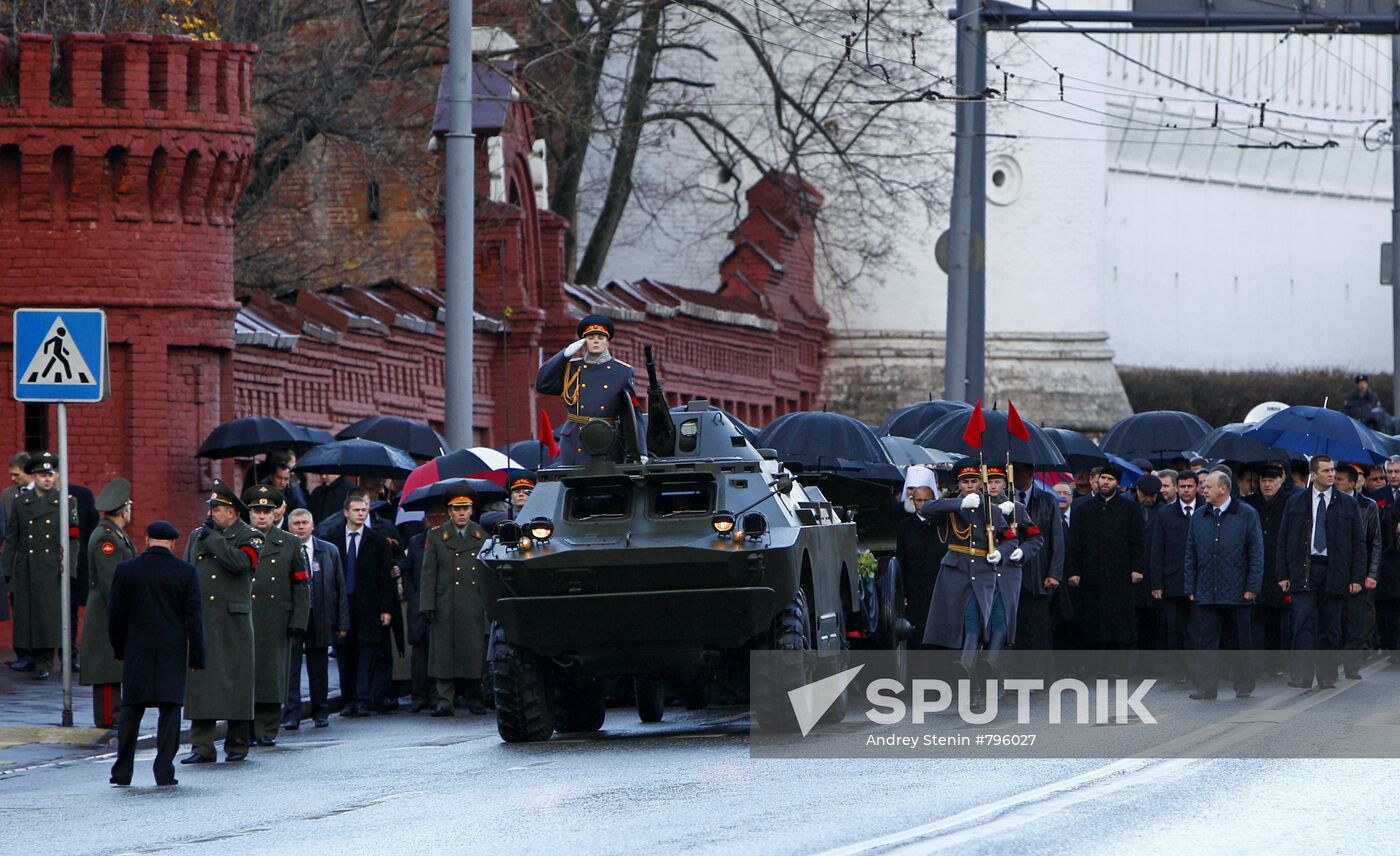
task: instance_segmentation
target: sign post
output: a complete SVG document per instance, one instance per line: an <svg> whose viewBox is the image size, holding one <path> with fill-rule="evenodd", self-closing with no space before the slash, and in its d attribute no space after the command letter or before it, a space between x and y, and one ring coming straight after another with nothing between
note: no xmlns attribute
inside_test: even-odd
<svg viewBox="0 0 1400 856"><path fill-rule="evenodd" d="M13 397L20 402L56 404L59 466L59 549L62 560L60 618L62 638L63 727L72 727L72 628L70 607L74 557L68 548L70 524L69 467L66 404L70 402L100 402L109 393L106 317L101 309L46 309L26 308L16 310L13 319Z"/></svg>

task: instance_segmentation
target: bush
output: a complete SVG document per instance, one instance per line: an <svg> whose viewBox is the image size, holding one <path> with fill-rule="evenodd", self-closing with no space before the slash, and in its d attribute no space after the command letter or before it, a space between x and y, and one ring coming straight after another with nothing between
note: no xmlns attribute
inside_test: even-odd
<svg viewBox="0 0 1400 856"><path fill-rule="evenodd" d="M1178 410L1196 414L1215 427L1243 420L1248 411L1261 402L1273 400L1290 404L1324 405L1340 410L1353 385L1354 373L1339 369L1265 370L1231 372L1119 367L1118 372L1133 411ZM1387 411L1392 411L1392 376L1388 374L1370 374L1372 387Z"/></svg>

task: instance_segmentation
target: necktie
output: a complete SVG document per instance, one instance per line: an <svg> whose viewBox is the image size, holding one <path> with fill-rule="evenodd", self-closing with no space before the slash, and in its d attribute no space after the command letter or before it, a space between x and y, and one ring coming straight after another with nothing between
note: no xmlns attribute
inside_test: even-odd
<svg viewBox="0 0 1400 856"><path fill-rule="evenodd" d="M1222 510L1219 506L1214 509L1214 515L1217 520L1218 521L1222 514Z"/></svg>
<svg viewBox="0 0 1400 856"><path fill-rule="evenodd" d="M348 534L350 540L347 550L346 573L346 590L347 594L353 594L355 587L355 574L357 551L357 539L360 533L356 532L352 532Z"/></svg>
<svg viewBox="0 0 1400 856"><path fill-rule="evenodd" d="M1028 505L1028 495L1026 491L1018 491L1018 501L1024 506Z"/></svg>
<svg viewBox="0 0 1400 856"><path fill-rule="evenodd" d="M308 574L308 578L314 578L315 567L313 561L312 553L310 544L303 544L304 559L304 563Z"/></svg>
<svg viewBox="0 0 1400 856"><path fill-rule="evenodd" d="M1325 494L1319 493L1314 522L1313 549L1313 554L1320 554L1327 549L1327 538L1325 524L1327 505Z"/></svg>

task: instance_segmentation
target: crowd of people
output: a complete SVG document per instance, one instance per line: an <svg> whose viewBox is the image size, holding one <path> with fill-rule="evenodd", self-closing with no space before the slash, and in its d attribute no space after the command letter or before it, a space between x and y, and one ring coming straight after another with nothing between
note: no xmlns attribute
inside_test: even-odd
<svg viewBox="0 0 1400 856"><path fill-rule="evenodd" d="M937 483L907 487L906 517L897 524L897 558L907 591L916 644L964 650L966 663L994 661L1002 649L1148 652L1237 650L1259 652L1229 674L1237 696L1249 697L1259 674L1287 675L1290 687L1331 689L1340 678L1359 680L1361 666L1373 651L1400 652L1400 455L1380 466L1337 461L1320 454L1307 461L1261 463L1239 468L1182 459L1154 471L1147 461L1133 462L1145 471L1131 488L1123 488L1121 467L1111 463L1075 474L1075 480L1049 485L1035 479L1030 465L989 466L967 459L954 468L955 483L940 499ZM1140 671L1195 684L1192 699L1215 699L1220 679L1211 656L1192 669L1180 658L1147 655L1136 658Z"/></svg>
<svg viewBox="0 0 1400 856"><path fill-rule="evenodd" d="M251 746L275 746L279 731L330 725L329 662L335 659L344 718L394 713L408 697L407 711L452 717L459 708L482 715L486 628L475 557L487 534L474 518L480 510L488 524L523 505L536 484L532 472L510 473L507 499L482 505L470 483L453 487L421 522L395 526L396 498L382 479L326 476L309 494L298 481L291 454L273 454L248 473L242 494L217 481L205 499L209 516L187 536L182 559L175 552L182 533L165 520L147 526L141 551L132 532L132 485L117 477L95 496L70 484L70 520L59 525L58 458L47 452L10 459L11 486L2 493L4 540L0 620L11 619L15 653L9 669L50 681L62 643L61 540L69 539L74 668L81 683L92 687L94 726L117 728L119 751L112 782L129 784L137 729L147 707L160 707L156 782L173 784L181 714L191 722L191 750L181 764L215 763L217 722L225 721L224 760L244 761ZM309 683L309 705L302 704L302 668Z"/></svg>

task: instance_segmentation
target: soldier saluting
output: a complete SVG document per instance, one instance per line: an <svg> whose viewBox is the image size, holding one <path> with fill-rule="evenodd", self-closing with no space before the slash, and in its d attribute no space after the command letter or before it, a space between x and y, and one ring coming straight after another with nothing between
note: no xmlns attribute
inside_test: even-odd
<svg viewBox="0 0 1400 856"><path fill-rule="evenodd" d="M539 367L535 387L539 393L560 395L567 410L567 420L560 437L560 466L579 466L588 462L589 456L580 442L580 431L590 422L601 421L611 425L617 437L607 455L614 463L623 461L625 452L638 450L634 374L631 366L610 356L609 345L615 334L614 322L601 315L589 315L578 324L578 339Z"/></svg>
<svg viewBox="0 0 1400 856"><path fill-rule="evenodd" d="M202 527L191 533L184 559L195 566L201 591L207 668L189 675L185 716L190 719L192 752L180 761L184 764L213 763L218 759L214 745L216 720L227 720L228 726L224 746L226 761L243 761L247 755L254 715L254 632L251 612L253 577L263 539L238 516L247 508L230 488L217 480L207 500L209 515Z"/></svg>
<svg viewBox="0 0 1400 856"><path fill-rule="evenodd" d="M115 658L108 632L108 602L116 566L136 556L133 544L125 530L131 519L131 484L126 478L117 478L106 485L97 496L95 505L102 518L90 536L88 545L89 587L83 624L83 664L80 683L93 686L94 708L94 724L98 727L112 727L122 705L120 693L123 665Z"/></svg>
<svg viewBox="0 0 1400 856"><path fill-rule="evenodd" d="M10 667L18 671L32 671L36 679L49 679L53 666L54 650L62 645L62 611L68 607L62 601L63 549L70 556L77 556L78 519L76 504L69 498L68 546L63 546L64 530L59 521L59 495L55 488L59 464L58 458L48 451L30 457L24 472L33 476L33 489L19 493L15 498L12 523L7 536L3 558L6 577L14 600L13 621L13 647L19 658ZM76 569L70 566L67 573L74 577Z"/></svg>
<svg viewBox="0 0 1400 856"><path fill-rule="evenodd" d="M447 497L448 521L428 531L425 537L423 563L420 575L420 614L429 625L428 675L436 681L436 699L431 716L452 716L456 682L463 679L470 684L467 694L470 712L479 715L486 711L479 692L484 660L485 612L476 557L486 537L485 531L472 520L476 491L469 485L463 484L453 489Z"/></svg>
<svg viewBox="0 0 1400 856"><path fill-rule="evenodd" d="M284 500L282 494L270 485L260 484L247 489L242 497L254 530L263 539L252 581L252 614L254 633L254 715L253 736L259 746L274 746L286 698L289 669L290 637L304 635L309 617L309 573L305 566L298 540L275 525Z"/></svg>

